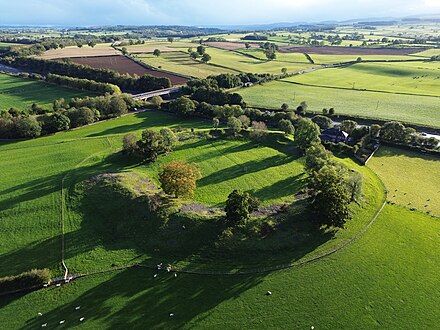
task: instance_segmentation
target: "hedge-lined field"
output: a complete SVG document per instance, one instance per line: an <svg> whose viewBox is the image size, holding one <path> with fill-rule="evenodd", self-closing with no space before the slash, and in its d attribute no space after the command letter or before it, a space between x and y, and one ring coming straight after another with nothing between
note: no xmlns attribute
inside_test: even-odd
<svg viewBox="0 0 440 330"><path fill-rule="evenodd" d="M415 208L422 212L427 212L440 217L440 159L435 156L425 155L415 152L399 149L387 147L381 147L368 164L379 176L383 181L389 191L388 200L395 203L405 206L410 209Z"/></svg>
<svg viewBox="0 0 440 330"><path fill-rule="evenodd" d="M308 110L319 112L324 108L334 107L337 113L342 114L389 120L396 120L411 123L436 127L440 127L440 112L438 111L439 101L439 97L406 95L402 95L387 93L337 89L331 88L303 86L285 81L276 81L265 84L243 89L239 91L246 103L250 106L273 108L279 108L281 104L286 103L295 108L303 101L306 101L308 105Z"/></svg>
<svg viewBox="0 0 440 330"><path fill-rule="evenodd" d="M209 63L222 66L242 72L259 73L264 73L281 74L281 69L286 68L289 72L293 72L312 66L312 65L305 60L305 56L301 63L279 61L277 60L269 61L266 59L258 59L234 52L210 47L205 50L212 58L212 59ZM301 55L300 53L295 55Z"/></svg>
<svg viewBox="0 0 440 330"><path fill-rule="evenodd" d="M134 55L140 60L150 66L160 69L188 76L200 78L205 78L211 75L217 75L223 73L234 73L235 71L207 64L191 59L189 55L186 51L174 51L170 52L164 52L158 57L147 53Z"/></svg>
<svg viewBox="0 0 440 330"><path fill-rule="evenodd" d="M344 68L335 68L320 70L303 75L289 78L285 80L308 84L322 86L327 86L351 89L362 89L383 91L388 92L418 94L425 95L440 96L440 62L400 62L398 63L360 63Z"/></svg>
<svg viewBox="0 0 440 330"><path fill-rule="evenodd" d="M22 110L29 109L33 103L35 103L47 109L50 109L53 101L60 98L70 99L74 97L82 97L93 94L93 93L76 90L62 87L34 80L11 76L4 74L0 74L0 110L7 110L12 107Z"/></svg>

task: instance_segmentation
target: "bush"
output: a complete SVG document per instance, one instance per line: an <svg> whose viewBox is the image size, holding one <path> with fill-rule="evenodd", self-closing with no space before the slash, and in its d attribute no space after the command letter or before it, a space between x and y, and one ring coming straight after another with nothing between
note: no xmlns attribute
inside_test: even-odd
<svg viewBox="0 0 440 330"><path fill-rule="evenodd" d="M15 276L11 276L0 278L0 293L3 293L15 291L27 289L34 287L42 286L47 283L51 282L51 275L49 269L41 269L43 270L33 269L35 270L28 271Z"/></svg>

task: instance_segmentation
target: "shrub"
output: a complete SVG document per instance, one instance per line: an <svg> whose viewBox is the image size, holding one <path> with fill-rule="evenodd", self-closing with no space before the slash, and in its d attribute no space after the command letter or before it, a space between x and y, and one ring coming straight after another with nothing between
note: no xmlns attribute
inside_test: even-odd
<svg viewBox="0 0 440 330"><path fill-rule="evenodd" d="M163 102L163 100L161 96L153 96L150 101L153 106L157 109L160 109Z"/></svg>
<svg viewBox="0 0 440 330"><path fill-rule="evenodd" d="M15 291L27 289L34 287L41 286L51 281L51 275L49 269L41 269L43 270L33 269L35 270L28 271L15 276L11 276L0 278L0 293L3 293Z"/></svg>

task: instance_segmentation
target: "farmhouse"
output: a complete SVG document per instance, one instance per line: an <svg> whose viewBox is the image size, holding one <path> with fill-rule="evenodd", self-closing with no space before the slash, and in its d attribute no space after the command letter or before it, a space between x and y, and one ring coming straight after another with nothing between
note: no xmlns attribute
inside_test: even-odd
<svg viewBox="0 0 440 330"><path fill-rule="evenodd" d="M339 128L335 127L334 128L330 128L323 131L320 137L323 141L339 143L337 142L347 142L348 140L348 133L347 133Z"/></svg>

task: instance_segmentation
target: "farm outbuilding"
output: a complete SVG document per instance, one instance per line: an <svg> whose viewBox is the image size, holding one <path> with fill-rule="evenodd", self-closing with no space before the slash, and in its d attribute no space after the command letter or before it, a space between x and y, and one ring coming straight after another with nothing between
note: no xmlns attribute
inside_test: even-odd
<svg viewBox="0 0 440 330"><path fill-rule="evenodd" d="M337 127L332 127L334 128L330 128L323 131L320 137L322 141L338 143L341 142L347 142L348 140L348 135L349 134Z"/></svg>

